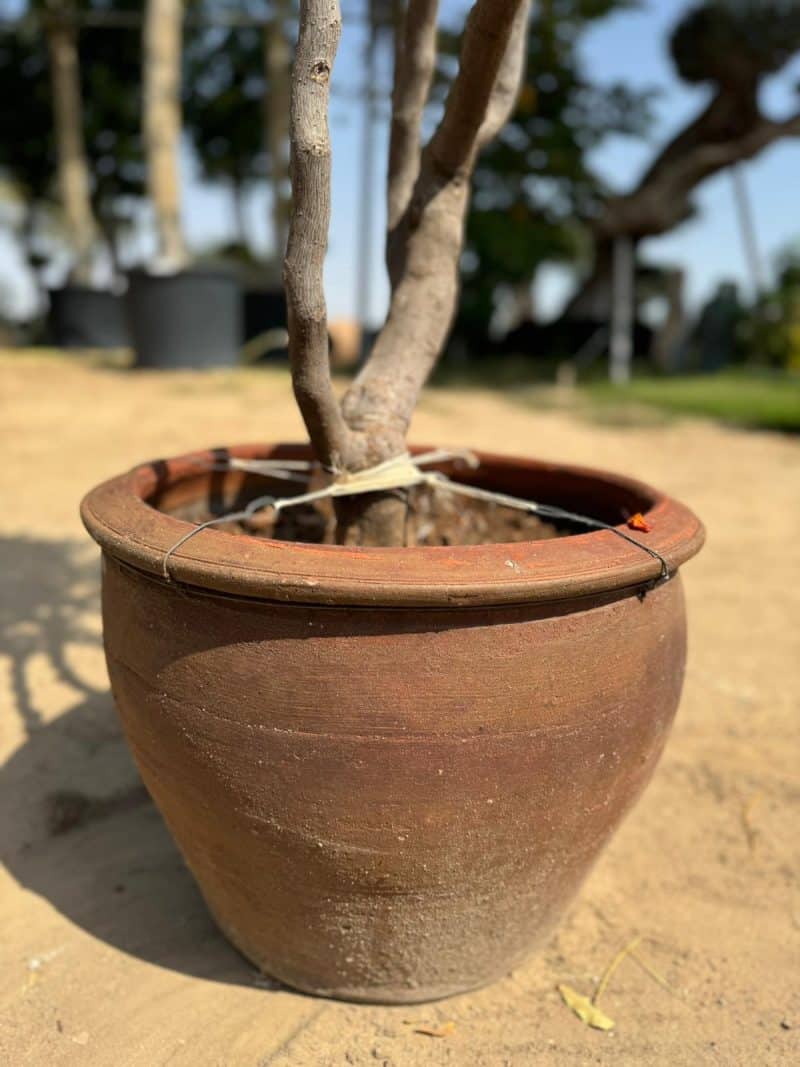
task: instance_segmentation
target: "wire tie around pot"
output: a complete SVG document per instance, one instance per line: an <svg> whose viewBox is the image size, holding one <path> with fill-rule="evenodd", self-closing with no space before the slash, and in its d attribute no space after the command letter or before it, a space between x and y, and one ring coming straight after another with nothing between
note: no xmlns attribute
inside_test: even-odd
<svg viewBox="0 0 800 1067"><path fill-rule="evenodd" d="M421 470L422 465L459 458L474 469L480 464L474 454L466 451L435 450L415 456L405 453L370 468L354 472L334 472L334 480L327 486L292 497L260 496L251 501L245 508L202 522L182 536L166 551L162 565L163 578L170 581L169 562L172 555L195 535L208 528L225 523L250 520L257 512L270 508L277 514L284 509L324 499L403 489L425 484L445 489L451 492L537 515L543 518L572 523L610 532L648 554L660 564L660 574L645 586L651 588L670 578L669 564L662 555L616 526L552 505L544 504L454 481L442 472ZM302 470L310 473L314 465L305 461L242 460L232 457L206 469L223 470L237 469L299 482L294 473Z"/></svg>
<svg viewBox="0 0 800 1067"><path fill-rule="evenodd" d="M452 492L484 500L531 513L546 519L560 520L610 532L644 551L660 563L661 570L659 576L651 582L651 585L669 580L670 575L669 566L665 558L655 550L615 526L590 517L569 511L553 505L543 504L453 481L444 475L432 471L424 480L430 484L435 484Z"/></svg>

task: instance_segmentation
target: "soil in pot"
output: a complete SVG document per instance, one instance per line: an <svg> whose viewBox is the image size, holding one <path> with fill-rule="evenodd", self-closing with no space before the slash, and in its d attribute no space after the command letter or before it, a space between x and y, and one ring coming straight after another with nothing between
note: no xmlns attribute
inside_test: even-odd
<svg viewBox="0 0 800 1067"><path fill-rule="evenodd" d="M165 369L231 367L238 362L241 343L241 296L235 275L222 269L208 270L194 269L168 275L157 275L138 270L130 273L127 297L127 314L138 367Z"/></svg>
<svg viewBox="0 0 800 1067"><path fill-rule="evenodd" d="M274 531L305 538L294 543L216 529L201 531L171 556L166 581L164 555L191 526L176 516L220 515L265 492L266 478L216 469L221 454L205 453L141 467L94 490L83 504L84 521L104 549L104 640L115 699L138 767L223 932L257 967L297 988L338 997L394 1002L419 1001L456 993L500 977L542 944L655 768L678 703L685 659L685 615L678 567L700 549L703 528L682 505L636 482L592 471L484 455L479 469L458 475L474 484L622 524L628 514L642 511L651 525L650 544L667 559L672 577L660 583L654 559L607 530L560 537L525 529L523 541L446 545L446 537L514 536L494 512L459 499L466 527L420 493L416 539L438 538L434 547L355 549L315 542L308 531ZM305 459L309 453L296 447L247 446L226 452L242 459Z"/></svg>
<svg viewBox="0 0 800 1067"><path fill-rule="evenodd" d="M565 524L560 526L528 513L483 500L467 500L432 486L414 486L404 494L406 503L405 546L426 547L524 542L565 536L574 531ZM336 519L331 501L325 500L290 508L275 515L268 511L248 521L237 520L217 524L219 530L282 541L332 545L336 543ZM227 509L210 510L207 503L200 502L172 513L178 517L197 524L224 517ZM248 503L246 496L239 495L237 508ZM272 483L276 496L285 495L279 486ZM257 495L263 494L266 484L262 482Z"/></svg>
<svg viewBox="0 0 800 1067"><path fill-rule="evenodd" d="M49 332L55 345L64 348L117 348L128 347L131 343L123 296L115 292L82 286L69 285L49 292L50 305L47 320Z"/></svg>

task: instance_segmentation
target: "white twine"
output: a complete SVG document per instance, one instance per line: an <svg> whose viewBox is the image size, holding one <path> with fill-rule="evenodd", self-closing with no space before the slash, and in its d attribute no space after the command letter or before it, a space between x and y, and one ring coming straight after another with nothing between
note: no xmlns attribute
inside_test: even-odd
<svg viewBox="0 0 800 1067"><path fill-rule="evenodd" d="M480 463L473 453L466 451L435 450L415 456L404 453L367 469L354 472L334 471L334 480L327 486L292 497L260 496L249 503L244 509L217 517L199 524L176 541L165 553L162 568L163 576L170 581L168 565L171 556L184 544L202 530L222 523L251 519L260 511L271 509L276 515L285 509L325 499L396 490L426 484L457 494L490 502L550 519L566 521L609 531L647 553L661 564L660 576L651 583L666 581L670 577L668 563L659 553L613 525L551 505L547 505L453 481L441 471L422 471L422 465L456 459L463 461L474 470ZM236 469L269 477L301 482L294 472L310 472L316 465L306 461L250 460L231 457L209 465L204 469L217 470Z"/></svg>

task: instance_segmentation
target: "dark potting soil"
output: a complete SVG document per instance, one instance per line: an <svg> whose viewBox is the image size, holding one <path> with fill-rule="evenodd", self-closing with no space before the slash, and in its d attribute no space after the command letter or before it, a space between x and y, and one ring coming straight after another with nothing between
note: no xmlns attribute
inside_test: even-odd
<svg viewBox="0 0 800 1067"><path fill-rule="evenodd" d="M549 539L568 535L571 531L557 526L534 515L491 502L467 498L423 485L405 491L407 502L406 545L424 547L518 542ZM252 521L220 523L216 529L286 541L335 544L335 518L331 500L324 500L287 509L275 516L267 510L255 516ZM199 523L219 516L199 507L180 511L180 517Z"/></svg>

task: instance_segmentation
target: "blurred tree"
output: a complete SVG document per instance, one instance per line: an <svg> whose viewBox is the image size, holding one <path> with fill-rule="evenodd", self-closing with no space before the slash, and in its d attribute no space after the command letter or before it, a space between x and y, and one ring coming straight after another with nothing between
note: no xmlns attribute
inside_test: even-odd
<svg viewBox="0 0 800 1067"><path fill-rule="evenodd" d="M262 34L257 27L203 27L193 27L187 36L184 105L186 129L205 179L230 185L237 219L238 240L246 246L248 230L242 211L245 194L249 183L264 177L265 171L262 102L265 92L262 55Z"/></svg>
<svg viewBox="0 0 800 1067"><path fill-rule="evenodd" d="M131 228L132 219L144 194L145 176L141 124L141 37L129 28L88 25L81 29L80 42L84 127L92 181L91 190L93 209L115 267L119 268L119 245L122 235ZM98 11L112 8L116 12L141 13L141 0L83 0L84 7Z"/></svg>
<svg viewBox="0 0 800 1067"><path fill-rule="evenodd" d="M83 124L81 73L78 55L78 28L75 22L76 7L72 0L44 0L40 5L49 58L56 168L60 205L64 215L68 240L74 257L70 271L70 281L86 286L91 283L93 258L97 229L91 204L90 175Z"/></svg>
<svg viewBox="0 0 800 1067"><path fill-rule="evenodd" d="M210 20L192 27L187 36L184 105L187 130L206 179L228 183L232 191L240 245L248 246L248 229L242 209L251 183L266 179L270 185L272 240L276 262L281 258L286 241L290 193L288 169L289 78L292 55L291 40L296 3L292 0L272 0L268 6L258 0L243 4L234 0L200 0L199 7ZM263 24L237 25L234 17L231 24L213 25L213 18L222 14L245 15Z"/></svg>
<svg viewBox="0 0 800 1067"><path fill-rule="evenodd" d="M7 32L0 36L0 98L15 105L0 107L0 171L21 205L21 221L18 234L25 255L32 267L36 266L36 234L44 211L53 207L55 188L55 144L52 134L52 98L49 81L49 61L45 42L35 23L21 25L16 32ZM11 4L5 1L0 9L4 18L11 17Z"/></svg>
<svg viewBox="0 0 800 1067"><path fill-rule="evenodd" d="M148 193L155 210L158 245L156 265L159 270L174 271L182 267L187 257L180 218L180 176L179 155L182 126L181 91L182 80L183 0L146 0L142 40L143 128Z"/></svg>
<svg viewBox="0 0 800 1067"><path fill-rule="evenodd" d="M77 38L80 74L81 130L88 162L91 211L115 259L118 230L126 224L133 199L141 195L143 173L139 132L139 105L140 42L137 35L127 30L84 25ZM4 100L15 102L0 109L0 169L16 190L22 206L22 222L19 235L24 252L33 269L41 262L38 247L43 229L50 230L58 206L57 159L50 57L40 21L26 18L15 22L15 31L0 35L0 93ZM108 0L76 0L74 9L78 14L108 9ZM115 9L141 10L138 0L114 0ZM0 17L18 16L18 7L7 2L0 4ZM41 14L42 4L31 4L26 14Z"/></svg>
<svg viewBox="0 0 800 1067"><path fill-rule="evenodd" d="M698 116L660 151L635 188L627 194L608 197L593 224L594 264L591 272L567 308L567 315L603 321L608 318L611 295L612 251L615 238L628 237L636 244L643 238L664 233L693 215L692 193L700 183L720 170L752 157L782 137L800 135L800 111L782 120L771 119L761 111L758 92L765 77L782 69L790 57L800 49L800 5L794 0L708 0L690 9L674 29L670 41L670 51L678 74L688 83L709 85L710 99Z"/></svg>
<svg viewBox="0 0 800 1067"><path fill-rule="evenodd" d="M521 318L530 317L530 292L537 269L547 261L574 262L587 252L588 239L581 221L597 213L607 190L590 165L589 152L611 134L643 136L650 117L650 92L635 92L618 83L602 86L590 82L581 53L581 37L598 19L638 5L636 0L543 0L534 11L529 38L526 79L511 121L481 158L476 170L473 200L467 224L467 247L463 264L463 290L459 327L476 339L484 335L500 292L515 289Z"/></svg>
<svg viewBox="0 0 800 1067"><path fill-rule="evenodd" d="M800 246L794 246L780 255L778 265L778 279L774 288L762 294L746 317L741 330L741 337L749 362L800 372Z"/></svg>
<svg viewBox="0 0 800 1067"><path fill-rule="evenodd" d="M273 212L273 237L276 255L281 258L285 252L290 215L291 193L289 170L289 133L290 79L292 52L290 41L294 39L294 27L289 25L294 19L294 0L273 0L273 14L264 32L264 55L265 87L263 99L265 130L265 146L268 150L269 175L271 180Z"/></svg>

